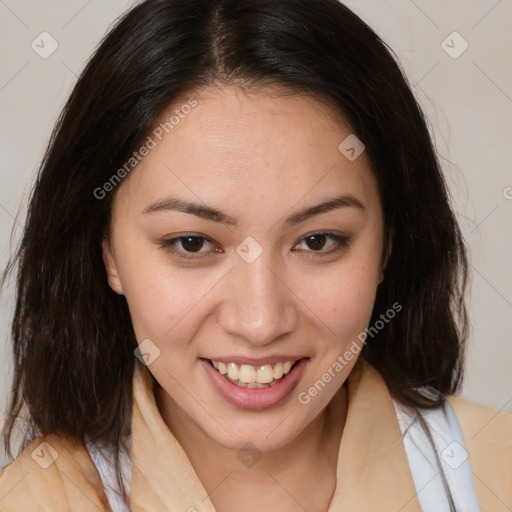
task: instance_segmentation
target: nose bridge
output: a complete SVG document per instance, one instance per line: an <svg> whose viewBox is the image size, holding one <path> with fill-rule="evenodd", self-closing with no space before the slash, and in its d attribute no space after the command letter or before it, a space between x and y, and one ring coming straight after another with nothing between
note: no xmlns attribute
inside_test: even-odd
<svg viewBox="0 0 512 512"><path fill-rule="evenodd" d="M264 345L270 343L277 337L294 329L297 321L297 313L293 299L293 295L278 276L278 270L273 268L270 255L263 252L255 261L249 263L242 258L237 258L234 267L231 271L228 286L231 291L228 301L222 305L219 321L223 329L232 335L244 338L254 345Z"/></svg>

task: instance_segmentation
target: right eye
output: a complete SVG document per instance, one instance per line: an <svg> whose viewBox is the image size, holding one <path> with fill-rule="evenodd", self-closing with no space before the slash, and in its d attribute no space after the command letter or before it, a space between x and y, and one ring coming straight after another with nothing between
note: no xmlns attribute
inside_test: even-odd
<svg viewBox="0 0 512 512"><path fill-rule="evenodd" d="M191 256L191 254L198 253L207 253L210 251L201 251L205 244L212 244L213 241L202 235L195 233L188 233L169 239L163 240L161 244L163 249L183 259L196 259L203 258L203 256ZM181 245L182 250L175 250L178 245ZM214 252L222 252L217 250Z"/></svg>

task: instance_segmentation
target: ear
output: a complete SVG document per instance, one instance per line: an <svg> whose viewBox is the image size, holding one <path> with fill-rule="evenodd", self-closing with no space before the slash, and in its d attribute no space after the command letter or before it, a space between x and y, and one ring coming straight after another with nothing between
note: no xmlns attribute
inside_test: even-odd
<svg viewBox="0 0 512 512"><path fill-rule="evenodd" d="M108 238L104 238L102 242L102 249L103 261L106 269L108 282L111 289L122 296L124 293L121 281L115 260L114 254L111 247L110 242Z"/></svg>
<svg viewBox="0 0 512 512"><path fill-rule="evenodd" d="M390 256L392 252L393 241L392 237L390 237L385 255L384 256L383 261L381 267L381 273L379 281L379 284L383 282L384 278L384 272L387 266Z"/></svg>

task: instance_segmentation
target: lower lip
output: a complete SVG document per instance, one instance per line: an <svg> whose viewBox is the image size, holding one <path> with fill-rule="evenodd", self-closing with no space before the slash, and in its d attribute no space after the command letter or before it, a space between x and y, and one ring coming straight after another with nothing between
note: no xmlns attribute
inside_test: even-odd
<svg viewBox="0 0 512 512"><path fill-rule="evenodd" d="M237 408L249 410L259 410L268 408L276 405L288 397L297 384L301 376L304 369L308 363L309 358L303 358L297 362L290 372L290 373L282 377L278 383L270 387L264 388L247 388L238 386L232 383L223 375L218 372L211 364L209 360L203 359L199 359L217 392L229 403Z"/></svg>

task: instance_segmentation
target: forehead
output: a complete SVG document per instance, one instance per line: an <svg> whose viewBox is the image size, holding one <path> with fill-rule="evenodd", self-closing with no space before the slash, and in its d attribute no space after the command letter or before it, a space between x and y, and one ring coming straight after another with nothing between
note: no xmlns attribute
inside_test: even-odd
<svg viewBox="0 0 512 512"><path fill-rule="evenodd" d="M365 153L352 162L340 152L339 146L352 132L341 115L326 103L309 95L299 95L276 89L246 92L234 87L211 87L194 91L179 98L162 114L150 136L153 142L152 148L122 186L121 196L129 193L140 211L150 202L166 193L184 192L187 196L207 200L218 205L239 202L248 206L257 197L262 201L278 201L284 207L295 203L307 194L324 198L334 188L369 199L376 194L376 184Z"/></svg>

